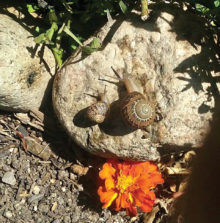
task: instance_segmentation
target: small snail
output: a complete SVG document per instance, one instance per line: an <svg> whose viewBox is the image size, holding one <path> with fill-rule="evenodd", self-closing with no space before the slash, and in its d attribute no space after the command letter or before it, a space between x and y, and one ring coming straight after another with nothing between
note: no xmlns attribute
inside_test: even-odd
<svg viewBox="0 0 220 223"><path fill-rule="evenodd" d="M133 128L138 129L146 129L146 127L153 123L155 116L155 105L148 100L145 96L136 90L137 88L130 78L128 77L131 75L123 75L123 78L120 77L116 71L112 68L114 72L117 76L124 84L126 88L127 92L126 97L122 98L120 106L121 114L121 115L123 119L127 124Z"/></svg>
<svg viewBox="0 0 220 223"><path fill-rule="evenodd" d="M99 93L99 100L95 103L89 106L87 110L87 116L89 119L91 121L98 124L103 123L107 115L109 108L108 101L106 95L106 89L105 87L104 93Z"/></svg>

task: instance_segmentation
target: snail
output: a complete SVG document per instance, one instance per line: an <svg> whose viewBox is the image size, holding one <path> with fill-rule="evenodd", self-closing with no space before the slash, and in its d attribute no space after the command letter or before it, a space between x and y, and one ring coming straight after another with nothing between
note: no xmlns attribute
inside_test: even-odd
<svg viewBox="0 0 220 223"><path fill-rule="evenodd" d="M134 83L130 78L130 75L123 75L122 79L117 72L112 68L114 72L117 76L119 80L123 82L127 91L126 95L121 100L120 105L120 109L122 118L124 121L126 123L131 127L135 129L146 129L146 127L153 123L155 116L155 107L154 103L152 103L142 94L136 90L137 88Z"/></svg>
<svg viewBox="0 0 220 223"><path fill-rule="evenodd" d="M103 122L104 122L105 119L108 113L109 109L109 105L108 100L106 96L106 86L104 92L105 93L99 93L98 98L100 99L95 103L94 103L87 108L87 116L89 120L95 123L99 124Z"/></svg>

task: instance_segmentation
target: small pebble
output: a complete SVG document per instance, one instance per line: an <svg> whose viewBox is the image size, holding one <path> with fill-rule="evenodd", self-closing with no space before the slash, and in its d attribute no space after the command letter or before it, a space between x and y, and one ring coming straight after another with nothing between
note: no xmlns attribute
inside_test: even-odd
<svg viewBox="0 0 220 223"><path fill-rule="evenodd" d="M52 222L53 223L60 223L60 221L61 220L57 219Z"/></svg>
<svg viewBox="0 0 220 223"><path fill-rule="evenodd" d="M12 161L11 158L12 157L8 157L6 160L7 165L9 165L10 166ZM9 152L10 152L10 151L9 150Z"/></svg>
<svg viewBox="0 0 220 223"><path fill-rule="evenodd" d="M37 186L34 186L33 190L33 194L37 195L37 193L38 195L40 191L40 187L36 185Z"/></svg>
<svg viewBox="0 0 220 223"><path fill-rule="evenodd" d="M65 223L71 223L71 219L70 216L64 216L63 220L64 222Z"/></svg>
<svg viewBox="0 0 220 223"><path fill-rule="evenodd" d="M8 165L4 165L3 168L4 171L7 172L11 171L11 167L10 169Z"/></svg>
<svg viewBox="0 0 220 223"><path fill-rule="evenodd" d="M65 203L63 198L62 197L58 197L57 200L60 205L63 205Z"/></svg>
<svg viewBox="0 0 220 223"><path fill-rule="evenodd" d="M18 148L16 148L18 147L14 148L13 152L15 155L18 151Z"/></svg>
<svg viewBox="0 0 220 223"><path fill-rule="evenodd" d="M9 219L12 218L12 213L10 211L6 211L5 213L5 217Z"/></svg>
<svg viewBox="0 0 220 223"><path fill-rule="evenodd" d="M69 174L68 171L63 170L59 170L58 173L58 179L60 180L68 178Z"/></svg>
<svg viewBox="0 0 220 223"><path fill-rule="evenodd" d="M0 154L0 159L4 159L9 156L10 152L7 150L6 151L2 151Z"/></svg>
<svg viewBox="0 0 220 223"><path fill-rule="evenodd" d="M10 171L11 172L6 172L2 178L2 182L3 182L10 185L14 186L16 184L16 180L14 176L14 172Z"/></svg>
<svg viewBox="0 0 220 223"><path fill-rule="evenodd" d="M44 194L36 194L38 195L33 195L29 198L28 199L28 203L31 203L37 200L41 200L44 196Z"/></svg>
<svg viewBox="0 0 220 223"><path fill-rule="evenodd" d="M54 198L58 195L55 193L51 193L51 197Z"/></svg>
<svg viewBox="0 0 220 223"><path fill-rule="evenodd" d="M16 159L18 158L14 158L12 161L12 167L15 169L19 169L21 165L21 163Z"/></svg>
<svg viewBox="0 0 220 223"><path fill-rule="evenodd" d="M36 223L44 223L44 220L40 217L38 218L37 219Z"/></svg>
<svg viewBox="0 0 220 223"><path fill-rule="evenodd" d="M40 203L38 207L38 210L43 213L48 213L50 210L49 206L47 204L41 203Z"/></svg>
<svg viewBox="0 0 220 223"><path fill-rule="evenodd" d="M55 179L51 179L50 181L53 185L56 181Z"/></svg>
<svg viewBox="0 0 220 223"><path fill-rule="evenodd" d="M72 206L73 202L72 203L72 199L69 198L69 200L68 198L66 202L67 206Z"/></svg>
<svg viewBox="0 0 220 223"><path fill-rule="evenodd" d="M70 173L70 179L74 181L78 178L77 177L74 173Z"/></svg>
<svg viewBox="0 0 220 223"><path fill-rule="evenodd" d="M14 150L14 148L10 148L9 151L12 153Z"/></svg>

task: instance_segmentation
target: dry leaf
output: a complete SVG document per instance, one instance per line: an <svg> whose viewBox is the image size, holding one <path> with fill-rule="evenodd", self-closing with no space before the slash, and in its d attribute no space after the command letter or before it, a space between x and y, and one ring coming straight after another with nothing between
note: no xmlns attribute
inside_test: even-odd
<svg viewBox="0 0 220 223"><path fill-rule="evenodd" d="M71 171L76 174L80 176L85 175L86 175L87 171L88 173L89 168L88 167L84 167L77 164L75 164L71 166Z"/></svg>

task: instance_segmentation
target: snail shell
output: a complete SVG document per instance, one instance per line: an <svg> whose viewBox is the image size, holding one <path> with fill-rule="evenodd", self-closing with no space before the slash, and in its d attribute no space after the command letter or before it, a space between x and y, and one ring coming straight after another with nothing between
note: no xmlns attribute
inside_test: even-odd
<svg viewBox="0 0 220 223"><path fill-rule="evenodd" d="M100 94L99 97L100 97L100 101L98 101L95 103L89 106L87 110L87 116L89 120L95 123L99 124L103 122L104 122L105 119L108 113L109 109L108 100L107 102L106 94L105 96L106 91L105 90L104 94Z"/></svg>
<svg viewBox="0 0 220 223"><path fill-rule="evenodd" d="M105 102L99 101L95 103L88 107L87 112L87 116L89 119L91 121L99 124L100 123L104 122L105 119L108 112L109 107L108 106Z"/></svg>
<svg viewBox="0 0 220 223"><path fill-rule="evenodd" d="M137 129L146 129L146 127L154 122L155 114L155 108L154 104L149 101L144 95L137 91L137 87L134 83L130 78L130 75L123 75L122 79L119 74L112 68L114 72L119 79L119 80L123 82L126 88L127 92L126 96L121 100L121 105L120 107L122 119L131 127Z"/></svg>
<svg viewBox="0 0 220 223"><path fill-rule="evenodd" d="M155 110L153 104L150 103L141 93L134 91L129 93L122 99L121 104L121 112L123 120L130 126L133 128L138 129L144 129L149 125L153 123L155 116Z"/></svg>

